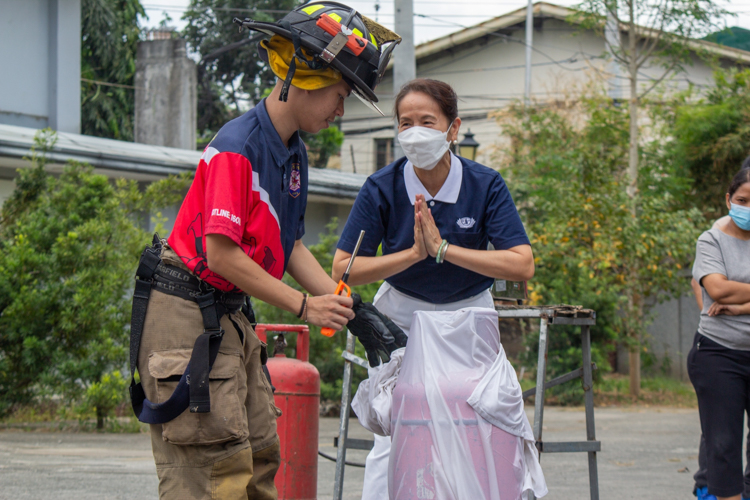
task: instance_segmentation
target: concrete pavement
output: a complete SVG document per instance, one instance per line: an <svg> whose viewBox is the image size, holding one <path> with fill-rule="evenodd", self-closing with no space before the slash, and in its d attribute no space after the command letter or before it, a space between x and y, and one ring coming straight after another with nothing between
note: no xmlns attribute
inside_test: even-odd
<svg viewBox="0 0 750 500"><path fill-rule="evenodd" d="M149 500L157 498L157 483L148 434L84 434L6 431L0 432L0 499L18 500L52 498L63 500L103 500L128 499ZM601 499L616 500L654 498L692 499L692 475L697 467L697 449L700 430L697 409L636 408L604 408L596 410L597 438L602 441L602 450L598 458ZM547 500L589 499L586 453L542 455L542 464L550 491ZM582 409L546 407L545 412L544 439L548 441L582 440L585 435L585 421ZM319 458L318 499L332 499L335 463ZM336 450L331 444L338 431L338 419L322 417L320 431L320 450L335 456ZM364 469L347 466L343 498L360 499ZM368 438L368 432L352 421L350 437ZM365 452L349 450L347 460L364 462Z"/></svg>

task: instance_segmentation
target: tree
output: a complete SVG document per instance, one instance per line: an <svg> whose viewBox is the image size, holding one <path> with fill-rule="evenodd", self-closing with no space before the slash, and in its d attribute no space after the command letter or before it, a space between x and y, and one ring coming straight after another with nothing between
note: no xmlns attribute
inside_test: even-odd
<svg viewBox="0 0 750 500"><path fill-rule="evenodd" d="M605 354L611 341L619 341L640 352L647 317L643 307L633 308L627 299L629 295L658 300L683 293L688 283L677 275L692 259L696 240L705 221L697 209L683 209L680 195L688 183L664 156L665 131L655 127L655 133L645 146L638 187L640 198L638 217L633 217L625 188L630 182L625 159L629 145L629 110L610 106L604 92L595 90L573 103L550 107L528 108L515 104L497 116L510 140L501 168L524 220L535 253L536 275L530 286L534 304L567 303L580 304L597 310L597 325L592 328L594 361L604 369L607 365ZM549 370L552 377L577 368L580 361L580 338L578 332L556 327L549 350ZM528 355L524 361L534 367L536 356ZM658 120L661 110L653 110L652 120Z"/></svg>
<svg viewBox="0 0 750 500"><path fill-rule="evenodd" d="M132 141L134 136L134 90L135 60L140 32L138 16L145 16L145 12L139 0L83 0L81 4L81 24L82 32L81 55L81 126L82 134Z"/></svg>
<svg viewBox="0 0 750 500"><path fill-rule="evenodd" d="M686 172L693 179L692 202L701 208L708 219L715 219L727 214L724 194L732 178L750 153L750 70L738 71L734 69L728 71L717 71L713 77L717 85L707 91L705 97L695 102L693 88L678 101L673 113L674 120L672 152L675 163L685 166Z"/></svg>
<svg viewBox="0 0 750 500"><path fill-rule="evenodd" d="M179 202L190 183L189 175L153 183L144 193L135 181L119 180L113 183L103 175L93 174L91 166L70 162L58 178L46 173L44 153L55 139L51 132L38 135L33 167L20 170L16 189L2 209L0 228L0 416L16 404L27 403L44 388L73 402L87 393L101 422L112 405L101 398L114 384L127 356L128 330L134 270L142 248L149 238L143 228L142 214Z"/></svg>
<svg viewBox="0 0 750 500"><path fill-rule="evenodd" d="M669 75L682 70L701 50L695 39L704 37L716 30L721 19L730 13L711 0L585 0L579 5L580 11L572 17L585 29L593 29L604 36L608 51L627 76L629 91L629 135L628 162L626 191L629 197L629 206L632 217L638 219L641 215L641 203L639 190L639 109L644 98ZM638 342L634 342L630 357L631 394L637 395L640 388L640 352ZM629 291L628 308L638 317L642 317L643 297L634 289ZM649 68L661 68L661 74L644 86L638 84L643 71ZM627 271L633 275L631 281L635 281L640 270L632 268ZM627 31L627 43L622 43L622 31Z"/></svg>
<svg viewBox="0 0 750 500"><path fill-rule="evenodd" d="M301 136L308 149L309 165L316 168L326 168L328 163L329 158L339 152L344 139L344 133L340 130L338 126L332 124L327 128L322 130L316 134L311 134L302 132Z"/></svg>
<svg viewBox="0 0 750 500"><path fill-rule="evenodd" d="M257 52L257 42L268 35L254 33L249 36L247 32L240 33L231 20L235 17L249 17L263 21L276 21L298 4L297 0L191 0L189 6L182 19L188 22L182 34L186 38L191 49L202 57L198 67L198 134L204 144L230 119L239 115L248 107L262 98L265 89L273 87L276 78L268 67L260 58Z"/></svg>

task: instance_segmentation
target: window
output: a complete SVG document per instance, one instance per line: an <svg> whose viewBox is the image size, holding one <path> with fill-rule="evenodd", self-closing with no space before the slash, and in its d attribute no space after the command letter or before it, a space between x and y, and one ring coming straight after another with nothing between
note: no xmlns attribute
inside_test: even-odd
<svg viewBox="0 0 750 500"><path fill-rule="evenodd" d="M393 155L394 147L394 142L393 138L377 138L375 141L375 170L379 170L394 161Z"/></svg>

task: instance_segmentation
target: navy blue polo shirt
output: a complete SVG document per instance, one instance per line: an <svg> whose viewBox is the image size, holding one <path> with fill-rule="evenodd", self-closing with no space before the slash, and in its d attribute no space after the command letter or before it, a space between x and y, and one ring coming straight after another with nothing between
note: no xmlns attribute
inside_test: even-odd
<svg viewBox="0 0 750 500"><path fill-rule="evenodd" d="M370 176L361 189L339 240L338 248L350 253L354 250L360 231L366 231L358 256L375 256L380 244L384 256L410 248L414 245L414 195L418 192L424 195L442 237L452 244L469 249L486 250L490 241L496 250L503 250L530 243L507 186L499 173L478 163L452 155L451 170L444 185L434 198L421 186L410 163L403 157ZM493 279L447 262L438 265L433 257L428 258L385 280L404 294L432 303L441 304L463 300L483 292L492 285Z"/></svg>
<svg viewBox="0 0 750 500"><path fill-rule="evenodd" d="M290 138L288 146L283 143L272 123L263 99L257 106L223 126L204 152L198 166L194 180L179 212L168 243L197 276L224 291L237 291L236 287L207 267L205 234L222 234L233 240L249 256L270 274L278 279L282 278L296 241L304 235L304 216L307 202L308 172L306 149L297 132Z"/></svg>

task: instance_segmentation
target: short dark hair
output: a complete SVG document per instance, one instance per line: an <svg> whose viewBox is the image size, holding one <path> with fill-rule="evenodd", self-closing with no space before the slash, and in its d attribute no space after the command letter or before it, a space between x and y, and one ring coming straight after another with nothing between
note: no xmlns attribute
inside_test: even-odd
<svg viewBox="0 0 750 500"><path fill-rule="evenodd" d="M439 106L443 114L447 117L449 122L452 122L458 115L457 95L452 87L448 84L438 80L422 78L418 78L410 81L403 85L396 96L394 106L394 115L399 119L398 107L402 99L407 95L413 92L417 92L422 93L432 98Z"/></svg>
<svg viewBox="0 0 750 500"><path fill-rule="evenodd" d="M728 189L729 198L731 199L737 190L745 183L750 183L750 167L746 168L743 167L733 178Z"/></svg>

